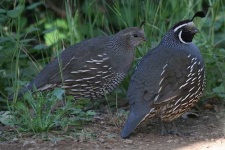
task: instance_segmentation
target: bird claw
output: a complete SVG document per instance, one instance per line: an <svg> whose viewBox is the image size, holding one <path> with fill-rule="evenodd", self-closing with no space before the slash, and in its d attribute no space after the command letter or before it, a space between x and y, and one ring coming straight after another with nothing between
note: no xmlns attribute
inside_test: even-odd
<svg viewBox="0 0 225 150"><path fill-rule="evenodd" d="M169 133L168 134L180 136L182 136L182 134L177 130L171 130L167 132Z"/></svg>
<svg viewBox="0 0 225 150"><path fill-rule="evenodd" d="M175 135L182 136L182 134L177 130L167 130L164 128L163 130L162 128L160 134L164 136L167 135Z"/></svg>
<svg viewBox="0 0 225 150"><path fill-rule="evenodd" d="M167 130L164 123L162 121L161 124L161 133L159 134L163 135L167 135L170 134L171 135L184 136L188 136L191 134L189 133L185 134L187 133L184 134L179 132L174 121L172 121L171 124L172 127L171 130Z"/></svg>
<svg viewBox="0 0 225 150"><path fill-rule="evenodd" d="M161 130L160 134L164 136L168 134L168 131L165 129L161 129Z"/></svg>
<svg viewBox="0 0 225 150"><path fill-rule="evenodd" d="M182 136L182 135L178 130L174 121L172 121L172 130L169 131L170 134L175 135Z"/></svg>

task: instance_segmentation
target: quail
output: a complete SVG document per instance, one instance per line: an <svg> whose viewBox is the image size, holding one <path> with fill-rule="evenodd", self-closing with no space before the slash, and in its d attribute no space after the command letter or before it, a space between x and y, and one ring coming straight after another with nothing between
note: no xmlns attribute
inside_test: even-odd
<svg viewBox="0 0 225 150"><path fill-rule="evenodd" d="M42 91L51 90L56 87L63 88L69 95L73 95L75 99L86 98L92 99L101 98L106 94L110 92L117 87L117 86L123 79L126 75L131 65L134 58L135 51L135 47L142 43L146 38L144 32L141 28L137 27L130 27L120 31L114 35L110 36L105 36L88 39L67 48L56 58L53 61L46 65L44 69L38 74L36 78L26 86L19 92L18 97L22 96L25 92L30 91Z"/></svg>
<svg viewBox="0 0 225 150"><path fill-rule="evenodd" d="M159 45L147 53L141 60L137 66L132 76L127 93L127 97L130 107L130 113L122 130L121 135L122 138L127 138L135 129L140 123L146 119L154 118L159 118L163 126L162 134L168 134L163 124L163 123L170 122L177 118L194 106L199 99L203 92L205 81L205 72L203 59L197 46L192 41L196 33L199 32L192 20L196 17L205 17L204 11L199 11L194 15L192 19L181 21L174 25L163 37ZM174 130L174 134L178 134L177 128L175 126Z"/></svg>

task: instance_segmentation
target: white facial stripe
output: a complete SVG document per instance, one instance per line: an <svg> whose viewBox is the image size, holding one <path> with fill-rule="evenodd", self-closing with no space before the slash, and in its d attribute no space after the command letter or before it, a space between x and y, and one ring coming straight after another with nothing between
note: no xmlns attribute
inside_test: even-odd
<svg viewBox="0 0 225 150"><path fill-rule="evenodd" d="M182 35L182 31L180 31L178 36L180 41L185 44L190 44L182 40L181 33Z"/></svg>
<svg viewBox="0 0 225 150"><path fill-rule="evenodd" d="M183 24L175 28L174 31L175 32L179 29L187 25L187 23L185 24Z"/></svg>
<svg viewBox="0 0 225 150"><path fill-rule="evenodd" d="M181 28L187 25L194 25L194 23L192 22L188 22L190 23L186 23L179 26L174 29L174 33L175 32Z"/></svg>

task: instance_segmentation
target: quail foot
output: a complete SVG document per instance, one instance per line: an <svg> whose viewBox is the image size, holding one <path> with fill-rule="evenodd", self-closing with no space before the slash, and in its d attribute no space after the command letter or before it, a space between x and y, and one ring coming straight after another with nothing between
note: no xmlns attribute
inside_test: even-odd
<svg viewBox="0 0 225 150"><path fill-rule="evenodd" d="M34 90L41 91L51 90L56 87L59 87L65 89L67 94L73 95L75 99L86 98L93 99L100 98L111 91L116 88L126 75L129 69L134 58L135 51L135 47L142 43L146 38L142 29L137 27L130 27L120 31L114 35L110 36L105 36L88 39L67 48L56 58L51 62L38 74L36 78L26 86L19 92L18 96L22 96L28 90L33 92Z"/></svg>
<svg viewBox="0 0 225 150"><path fill-rule="evenodd" d="M202 95L205 83L205 68L203 59L197 46L192 41L198 30L193 22L194 17L203 17L205 16L204 12L200 11L195 14L193 18L179 22L172 27L164 36L162 40L158 46L147 53L139 63L131 79L128 90L127 96L130 106L130 114L122 130L121 137L126 138L130 135L141 122L148 118L155 117L159 118L163 122L170 122L179 117L197 103L201 95ZM175 128L174 134L178 134Z"/></svg>

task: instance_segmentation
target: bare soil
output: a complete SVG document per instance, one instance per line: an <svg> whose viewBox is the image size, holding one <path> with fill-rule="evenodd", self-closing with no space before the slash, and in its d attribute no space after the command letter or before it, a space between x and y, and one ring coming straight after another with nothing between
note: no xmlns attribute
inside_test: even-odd
<svg viewBox="0 0 225 150"><path fill-rule="evenodd" d="M191 135L185 136L168 135L164 136L160 135L160 131L159 124L158 120L153 119L146 124L142 125L138 128L132 134L129 139L121 139L120 134L124 119L120 120L116 119L115 115L103 114L96 117L93 122L85 126L82 130L85 136L80 135L79 138L73 138L72 136L68 136L61 140L49 141L45 141L42 139L31 137L26 137L10 140L11 141L0 142L0 150L50 150L48 149L57 150L73 150L77 149L81 150L92 149L121 149L128 150L132 149L145 150L210 150L225 150L225 123L224 108L218 105L210 109L203 109L198 111L197 115L190 113L186 119L182 118L177 119L176 122L180 132L188 133ZM118 125L114 125L116 121ZM89 132L91 135L87 136ZM121 123L117 122L121 121Z"/></svg>

